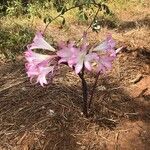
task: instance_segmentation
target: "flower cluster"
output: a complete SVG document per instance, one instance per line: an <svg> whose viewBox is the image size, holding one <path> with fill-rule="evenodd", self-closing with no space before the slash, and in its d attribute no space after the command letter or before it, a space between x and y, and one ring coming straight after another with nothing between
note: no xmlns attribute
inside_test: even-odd
<svg viewBox="0 0 150 150"><path fill-rule="evenodd" d="M119 52L121 48L120 48L116 50L114 49L115 45L115 41L113 40L111 36L108 36L106 40L105 40L97 46L93 48L90 48L88 43L87 40L87 36L85 32L83 35L82 40L80 45L79 46L74 42L61 43L58 50L55 49L49 44L45 41L43 36L41 32L38 32L35 36L33 40L33 43L28 45L27 47L27 51L25 53L25 57L27 62L25 66L26 66L27 74L29 78L30 76L30 81L36 80L36 83L40 83L42 87L43 86L48 83L47 79L49 79L53 77L54 76L54 72L58 67L59 64L66 64L74 70L76 74L79 74L83 68L84 67L88 70L90 71L95 70L93 71L105 73L108 69L111 69L112 63L115 58L117 53ZM49 54L48 55L44 55L33 51L33 49L41 49L48 50Z"/></svg>

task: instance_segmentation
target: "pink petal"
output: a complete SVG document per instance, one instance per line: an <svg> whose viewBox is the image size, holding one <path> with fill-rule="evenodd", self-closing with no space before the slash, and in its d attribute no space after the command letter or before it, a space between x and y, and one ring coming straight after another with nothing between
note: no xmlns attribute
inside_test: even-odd
<svg viewBox="0 0 150 150"><path fill-rule="evenodd" d="M57 55L60 57L68 57L72 54L71 53L68 49L69 48L65 48L57 52Z"/></svg>
<svg viewBox="0 0 150 150"><path fill-rule="evenodd" d="M83 66L83 62L79 62L81 63L77 63L75 66L75 73L77 74L82 70Z"/></svg>
<svg viewBox="0 0 150 150"><path fill-rule="evenodd" d="M112 63L114 59L113 60L111 56L101 56L99 59L99 61L97 61L98 66L97 69L98 73L100 71L104 73L107 71L105 70L111 69L112 65Z"/></svg>
<svg viewBox="0 0 150 150"><path fill-rule="evenodd" d="M63 58L58 61L59 64L67 61L65 60L67 59Z"/></svg>
<svg viewBox="0 0 150 150"><path fill-rule="evenodd" d="M27 64L26 62L25 66L27 70L27 74L29 78L30 76L30 79L31 83L34 78L37 82L35 83L39 83L38 82L42 85L40 86L45 86L43 85L48 83L47 82L46 78L48 75L52 76L55 64L56 63L54 59L52 59L58 56L56 55L45 55L33 52L33 51L29 49L29 50L25 52L25 57L27 61Z"/></svg>
<svg viewBox="0 0 150 150"><path fill-rule="evenodd" d="M69 67L73 68L71 67L74 65L76 65L74 64L78 61L76 61L78 54L80 51L78 48L74 47L74 42L70 42L70 43L57 52L57 54L60 58L59 63L66 62L68 63Z"/></svg>
<svg viewBox="0 0 150 150"><path fill-rule="evenodd" d="M95 53L90 53L85 56L84 64L86 68L90 71L92 70L91 63L99 59L98 55Z"/></svg>
<svg viewBox="0 0 150 150"><path fill-rule="evenodd" d="M121 47L116 50L116 54L120 52L123 48L123 46Z"/></svg>
<svg viewBox="0 0 150 150"><path fill-rule="evenodd" d="M49 44L45 41L41 33L42 32L37 32L37 33L34 38L33 41L34 42L30 45L30 49L44 49L52 51L55 51L55 49Z"/></svg>
<svg viewBox="0 0 150 150"><path fill-rule="evenodd" d="M104 41L99 45L94 48L93 51L98 51L107 52L105 51L110 50L114 48L115 46L115 42L112 38L111 36L108 36L106 40Z"/></svg>
<svg viewBox="0 0 150 150"><path fill-rule="evenodd" d="M91 64L87 61L85 61L84 64L86 68L90 71L92 70Z"/></svg>
<svg viewBox="0 0 150 150"><path fill-rule="evenodd" d="M76 57L73 57L69 60L68 61L69 68L70 66L72 69L73 65L75 65L77 61Z"/></svg>
<svg viewBox="0 0 150 150"><path fill-rule="evenodd" d="M53 66L51 67L44 67L46 68L42 67L40 68L39 73L37 80L37 82L38 82L42 85L40 86L44 86L44 84L47 84L46 76L51 72L53 73L54 66L53 68Z"/></svg>

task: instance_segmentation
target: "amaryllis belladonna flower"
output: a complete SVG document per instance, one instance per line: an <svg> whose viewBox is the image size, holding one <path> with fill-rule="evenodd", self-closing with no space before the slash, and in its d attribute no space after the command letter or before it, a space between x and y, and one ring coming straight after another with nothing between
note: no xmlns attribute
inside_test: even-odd
<svg viewBox="0 0 150 150"><path fill-rule="evenodd" d="M81 50L78 54L77 58L76 59L76 64L74 65L76 74L77 74L82 70L83 66L86 66L84 67L90 71L92 71L92 63L93 61L98 59L98 57L96 53L89 53L88 55L86 50L81 51L83 50Z"/></svg>
<svg viewBox="0 0 150 150"><path fill-rule="evenodd" d="M95 53L88 53L88 45L86 37L86 35L84 32L81 45L79 47L75 46L74 42L71 42L66 45L61 46L61 48L57 53L57 54L60 58L59 63L66 62L67 62L69 66L73 68L74 66L75 70L76 74L77 74L82 70L83 66L90 71L92 70L91 62L95 59L97 59L97 54Z"/></svg>
<svg viewBox="0 0 150 150"><path fill-rule="evenodd" d="M111 36L110 34L106 39L107 40L105 40L93 49L92 51L103 52L108 52L110 50L114 49L115 45L115 42Z"/></svg>
<svg viewBox="0 0 150 150"><path fill-rule="evenodd" d="M96 65L95 64L96 68L96 71L99 72L105 73L107 70L111 69L112 65L113 62L116 57L117 53L124 47L121 47L116 50L115 49L115 42L111 36L110 34L106 39L92 50L93 51L97 52L99 59L97 59L95 63Z"/></svg>
<svg viewBox="0 0 150 150"><path fill-rule="evenodd" d="M83 68L84 66L87 70L92 71L92 69L96 70L97 72L101 72L105 73L108 69L111 69L113 61L116 57L116 54L123 48L120 48L115 51L115 42L111 36L108 36L106 40L105 40L93 49L90 49L87 40L86 33L84 33L82 39L81 43L77 46L76 44L75 46L75 42L69 42L65 45L64 43L59 46L60 50L55 53L57 54L49 55L45 55L34 52L33 49L42 49L49 50L53 52L56 50L49 44L45 41L43 37L41 32L38 32L33 40L32 44L28 45L28 49L25 53L25 57L27 61L26 66L28 77L30 77L30 80L36 79L36 82L38 82L43 86L48 83L46 78L51 78L53 77L53 73L57 65L61 63L67 63L69 67L73 68L74 69L76 74L79 74ZM57 57L57 62L56 60Z"/></svg>
<svg viewBox="0 0 150 150"><path fill-rule="evenodd" d="M60 46L60 49L57 53L57 54L60 58L59 63L62 63L67 62L69 67L71 67L72 69L73 65L77 64L76 63L76 59L80 50L78 49L80 48L75 47L75 43L74 42L70 42L67 44L62 43Z"/></svg>
<svg viewBox="0 0 150 150"><path fill-rule="evenodd" d="M35 36L35 37L32 44L28 45L28 49L25 53L25 58L27 62L25 66L26 66L27 74L29 78L30 76L30 81L36 80L36 83L40 83L42 87L43 86L48 83L47 80L47 78L51 79L53 77L53 73L57 65L57 61L54 59L58 56L56 55L45 55L31 51L34 49L44 49L52 51L52 52L56 50L49 44L45 41L41 33L39 31Z"/></svg>
<svg viewBox="0 0 150 150"><path fill-rule="evenodd" d="M32 49L43 49L52 51L56 51L55 50L50 44L45 41L41 32L37 32L33 40L33 43L28 45L29 48Z"/></svg>
<svg viewBox="0 0 150 150"><path fill-rule="evenodd" d="M48 83L46 79L46 77L52 78L51 77L53 76L53 72L55 68L56 64L55 63L55 57L58 57L55 55L45 55L34 52L30 49L25 52L25 57L27 61L26 65L25 65L27 70L27 74L29 78L30 76L30 81L35 80L37 84L38 82L43 86Z"/></svg>

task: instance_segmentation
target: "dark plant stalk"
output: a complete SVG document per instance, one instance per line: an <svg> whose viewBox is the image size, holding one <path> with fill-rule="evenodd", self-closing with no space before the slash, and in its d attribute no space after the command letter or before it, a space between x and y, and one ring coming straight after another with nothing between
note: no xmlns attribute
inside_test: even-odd
<svg viewBox="0 0 150 150"><path fill-rule="evenodd" d="M82 68L82 73L80 73L78 74L82 81L82 85L83 99L83 113L87 118L89 114L88 112L89 110L90 109L94 94L95 89L97 84L98 78L100 74L100 72L97 74L93 87L91 94L91 96L88 104L88 90L86 81L84 77L84 73L85 67ZM88 30L89 30L98 14L98 13L100 10L100 9L99 7L91 23L87 29L86 32L86 34Z"/></svg>
<svg viewBox="0 0 150 150"><path fill-rule="evenodd" d="M83 99L83 113L87 118L88 116L88 90L86 81L84 77L84 72L85 68L83 67L82 71L83 72L78 74L80 78L82 81L82 85Z"/></svg>
<svg viewBox="0 0 150 150"><path fill-rule="evenodd" d="M88 106L89 110L91 107L91 106L93 99L96 87L98 82L98 77L99 79L100 72L98 72L96 76L94 84L92 89L90 98Z"/></svg>

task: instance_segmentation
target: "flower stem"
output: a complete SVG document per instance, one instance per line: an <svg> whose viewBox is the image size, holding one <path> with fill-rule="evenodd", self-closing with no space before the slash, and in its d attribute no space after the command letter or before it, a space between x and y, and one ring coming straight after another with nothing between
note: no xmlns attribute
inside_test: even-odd
<svg viewBox="0 0 150 150"><path fill-rule="evenodd" d="M90 98L88 106L89 110L91 107L91 106L93 99L96 87L98 82L98 77L99 79L100 72L98 72L96 76L94 84L92 89Z"/></svg>
<svg viewBox="0 0 150 150"><path fill-rule="evenodd" d="M85 32L87 33L87 32L91 27L95 20L100 10L100 8L99 6L97 11L98 12L96 12L94 17L90 24Z"/></svg>
<svg viewBox="0 0 150 150"><path fill-rule="evenodd" d="M82 81L82 85L83 99L83 113L87 118L88 116L88 90L86 81L84 77L84 67L83 67L82 71L83 72L78 74Z"/></svg>

